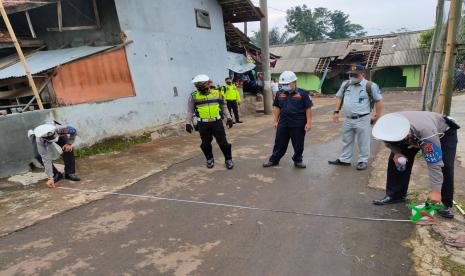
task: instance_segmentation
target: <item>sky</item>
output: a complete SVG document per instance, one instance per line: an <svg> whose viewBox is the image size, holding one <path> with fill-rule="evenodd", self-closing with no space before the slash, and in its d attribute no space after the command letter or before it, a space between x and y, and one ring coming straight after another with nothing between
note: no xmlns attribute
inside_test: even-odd
<svg viewBox="0 0 465 276"><path fill-rule="evenodd" d="M286 10L294 6L306 4L308 8L324 7L333 10L340 10L349 15L349 19L352 23L356 23L363 26L368 35L374 35L390 33L404 27L411 31L420 30L431 28L434 24L437 0L268 0L269 29L278 26L282 32L286 23ZM253 31L259 30L260 22L248 22L248 36ZM257 6L259 6L259 0L250 0ZM241 29L243 24L237 25Z"/></svg>

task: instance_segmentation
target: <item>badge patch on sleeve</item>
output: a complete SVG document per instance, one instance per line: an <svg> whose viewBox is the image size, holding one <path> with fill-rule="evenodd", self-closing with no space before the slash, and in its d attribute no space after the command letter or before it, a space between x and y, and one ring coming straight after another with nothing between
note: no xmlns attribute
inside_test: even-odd
<svg viewBox="0 0 465 276"><path fill-rule="evenodd" d="M421 150L425 159L428 164L432 164L440 162L442 159L442 151L440 147L435 144L431 142L427 142L425 141L421 146Z"/></svg>

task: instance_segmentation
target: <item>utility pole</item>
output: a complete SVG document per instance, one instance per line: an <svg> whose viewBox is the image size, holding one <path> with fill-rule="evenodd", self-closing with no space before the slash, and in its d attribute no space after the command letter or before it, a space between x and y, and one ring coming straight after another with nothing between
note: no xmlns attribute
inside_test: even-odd
<svg viewBox="0 0 465 276"><path fill-rule="evenodd" d="M450 110L453 91L452 83L453 83L455 65L456 57L456 39L457 31L461 16L462 0L451 0L451 2L448 19L448 28L446 46L446 52L444 64L444 68L441 81L441 86L438 104L435 112L446 114L444 115L450 115Z"/></svg>
<svg viewBox="0 0 465 276"><path fill-rule="evenodd" d="M271 80L270 70L269 51L269 44L268 21L268 17L267 0L260 0L260 8L265 16L261 20L260 24L261 40L261 48L262 64L264 80L264 87L263 91L264 97L264 113L270 116L273 112L272 103Z"/></svg>
<svg viewBox="0 0 465 276"><path fill-rule="evenodd" d="M26 61L26 59L23 53L16 36L10 22L6 12L3 4L3 0L0 0L0 12L8 31L11 38L15 47L22 64L23 64L27 77L35 98L36 98L37 103L40 110L44 109L41 99L34 81L29 67Z"/></svg>

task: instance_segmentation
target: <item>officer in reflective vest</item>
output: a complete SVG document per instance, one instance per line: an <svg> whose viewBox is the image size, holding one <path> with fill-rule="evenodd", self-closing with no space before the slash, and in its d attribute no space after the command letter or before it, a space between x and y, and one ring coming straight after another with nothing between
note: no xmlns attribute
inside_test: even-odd
<svg viewBox="0 0 465 276"><path fill-rule="evenodd" d="M231 170L234 166L234 163L232 159L231 144L228 143L220 112L222 111L227 119L227 125L230 129L233 125L233 121L227 109L222 95L219 90L209 87L210 78L206 75L201 74L196 76L192 81L197 89L196 91L192 93L188 100L188 106L186 122L186 131L192 133L193 129L192 122L194 115L197 122L197 126L202 142L200 146L207 160L207 168L214 168L214 160L211 143L214 136L224 156L226 168Z"/></svg>
<svg viewBox="0 0 465 276"><path fill-rule="evenodd" d="M237 88L232 82L231 78L227 78L225 79L226 85L221 88L224 95L224 97L226 101L228 110L229 110L230 114L234 113L235 121L235 123L242 123L239 118L239 110L238 106L240 105L241 101L240 93L239 92Z"/></svg>
<svg viewBox="0 0 465 276"><path fill-rule="evenodd" d="M460 128L453 119L434 112L418 111L406 111L388 114L380 118L374 127L372 133L376 139L384 141L386 146L392 151L388 161L388 166L386 186L386 195L381 199L372 201L376 205L382 205L405 201L409 184L410 176L417 152L421 151L427 164L432 191L428 196L433 203L443 202L445 208L437 212L445 218L453 218L452 208L453 204L454 176L454 164L457 146L457 129Z"/></svg>

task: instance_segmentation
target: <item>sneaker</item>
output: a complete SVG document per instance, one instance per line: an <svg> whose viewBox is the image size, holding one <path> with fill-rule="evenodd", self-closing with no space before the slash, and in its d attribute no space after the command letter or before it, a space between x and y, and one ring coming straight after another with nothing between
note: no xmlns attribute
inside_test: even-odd
<svg viewBox="0 0 465 276"><path fill-rule="evenodd" d="M454 213L453 215L452 207L446 207L442 209L437 211L439 215L445 218L451 219L454 218Z"/></svg>
<svg viewBox="0 0 465 276"><path fill-rule="evenodd" d="M213 159L208 159L207 162L207 166L206 164L207 168L209 168L210 169L214 167L214 159L212 158Z"/></svg>
<svg viewBox="0 0 465 276"><path fill-rule="evenodd" d="M65 174L65 179L67 179L73 181L80 181L81 179L75 174Z"/></svg>
<svg viewBox="0 0 465 276"><path fill-rule="evenodd" d="M301 161L299 162L295 162L294 164L296 168L300 168L303 169L307 167L306 164Z"/></svg>
<svg viewBox="0 0 465 276"><path fill-rule="evenodd" d="M368 164L365 162L359 162L357 165L356 169L359 170L366 170L368 168Z"/></svg>
<svg viewBox="0 0 465 276"><path fill-rule="evenodd" d="M234 165L234 164L233 160L226 160L225 162L226 168L230 170L233 169Z"/></svg>

